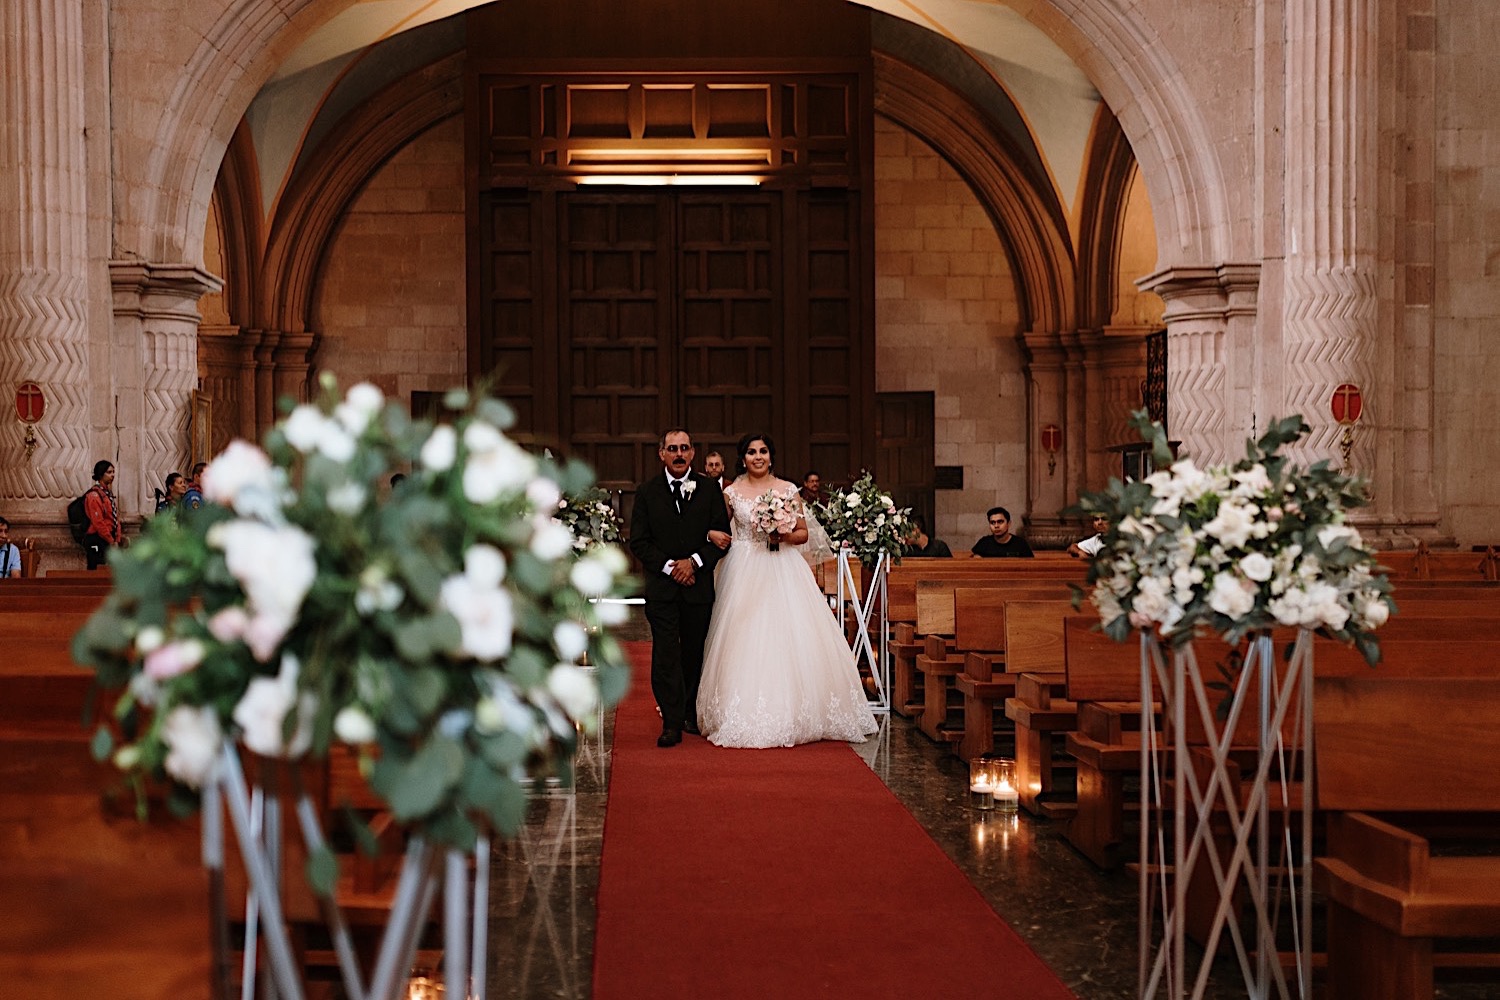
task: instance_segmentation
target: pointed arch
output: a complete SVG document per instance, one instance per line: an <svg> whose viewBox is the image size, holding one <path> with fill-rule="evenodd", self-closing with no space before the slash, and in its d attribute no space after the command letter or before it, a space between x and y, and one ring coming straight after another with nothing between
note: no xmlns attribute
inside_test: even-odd
<svg viewBox="0 0 1500 1000"><path fill-rule="evenodd" d="M418 136L442 122L462 113L462 53L449 56L405 77L366 101L331 133L289 185L271 228L258 313L264 327L287 333L310 332L318 272L345 209L374 174L388 160Z"/></svg>
<svg viewBox="0 0 1500 1000"><path fill-rule="evenodd" d="M1073 328L1074 264L1063 212L1048 183L1030 175L1010 145L968 101L928 75L887 54L875 52L875 110L923 139L948 161L969 184L993 220L1016 277L1024 328L1054 334Z"/></svg>

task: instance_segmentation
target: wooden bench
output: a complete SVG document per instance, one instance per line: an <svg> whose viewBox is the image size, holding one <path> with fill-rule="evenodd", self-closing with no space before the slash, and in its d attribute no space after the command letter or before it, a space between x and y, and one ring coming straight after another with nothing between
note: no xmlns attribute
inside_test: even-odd
<svg viewBox="0 0 1500 1000"><path fill-rule="evenodd" d="M997 710L1015 695L1020 674L1051 675L1060 695L1064 662L1062 620L1074 612L1069 599L1032 600L1020 593L978 588L955 589L955 646L965 651L964 669L954 683L963 697L963 735L958 754L967 761L994 749ZM1018 735L1016 754L1019 779L1022 752Z"/></svg>
<svg viewBox="0 0 1500 1000"><path fill-rule="evenodd" d="M1500 970L1500 956L1437 954L1434 939L1500 937L1500 684L1500 678L1388 678L1374 673L1360 677L1317 678L1315 689L1317 801L1329 814L1325 857L1316 860L1317 883L1327 897L1327 996L1332 1000L1431 1000L1435 965L1452 964L1468 970ZM1434 813L1470 814L1490 840L1488 854L1440 855L1414 822Z"/></svg>
<svg viewBox="0 0 1500 1000"><path fill-rule="evenodd" d="M965 729L963 718L950 719L950 709L961 713L964 704L956 684L958 676L965 672L968 653L977 650L959 646L956 635L955 592L959 589L973 589L963 581L922 581L918 586L918 614L917 633L924 638L925 648L914 664L923 677L923 710L920 720L921 730L934 740L948 742L960 739ZM1066 597L1065 583L1061 578L1029 577L1013 581L990 581L984 585L986 608L981 614L992 616L992 624L999 624L1003 636L1005 603L1010 600L1041 600ZM980 633L966 633L967 642L993 643L995 637L981 628Z"/></svg>

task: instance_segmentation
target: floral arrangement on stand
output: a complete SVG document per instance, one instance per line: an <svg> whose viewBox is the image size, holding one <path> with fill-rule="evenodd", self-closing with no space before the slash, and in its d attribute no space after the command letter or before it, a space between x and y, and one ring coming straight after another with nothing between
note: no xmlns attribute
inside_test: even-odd
<svg viewBox="0 0 1500 1000"><path fill-rule="evenodd" d="M598 487L592 487L579 493L564 495L558 503L556 519L569 529L573 537L573 547L581 552L600 546L619 542L622 536L622 522L612 505L607 491Z"/></svg>
<svg viewBox="0 0 1500 1000"><path fill-rule="evenodd" d="M1163 428L1138 411L1132 422L1152 445L1156 471L1140 481L1111 480L1107 491L1082 495L1078 511L1108 514L1112 526L1088 574L1105 633L1122 642L1133 629L1150 629L1175 647L1189 641L1198 629L1209 629L1235 644L1245 635L1279 626L1304 626L1357 645L1369 664L1379 662L1379 644L1373 633L1395 609L1388 581L1355 527L1346 522L1346 512L1369 502L1364 481L1332 470L1324 460L1303 471L1278 452L1311 429L1298 415L1273 422L1260 440L1247 442L1247 457L1232 465L1199 470L1190 459L1174 460Z"/></svg>
<svg viewBox="0 0 1500 1000"><path fill-rule="evenodd" d="M874 567L881 555L887 556L892 563L899 563L903 546L910 529L910 508L897 508L889 494L883 491L874 483L872 475L867 471L847 489L835 489L827 500L817 506L816 516L835 546L851 549L864 565Z"/></svg>
<svg viewBox="0 0 1500 1000"><path fill-rule="evenodd" d="M779 536L795 529L797 520L801 514L801 501L791 497L784 496L769 490L757 498L751 514L752 527L766 536L768 549L776 552L779 548Z"/></svg>
<svg viewBox="0 0 1500 1000"><path fill-rule="evenodd" d="M355 385L343 398L327 376L319 403L298 406L267 435L265 450L237 440L209 465L202 479L206 504L177 518L156 518L132 548L111 553L114 590L73 641L75 659L92 667L105 689L123 689L113 712L119 728L101 727L93 738L96 757L112 759L141 790L149 779L170 779L173 803L191 808L229 741L269 758L322 758L336 742L353 748L369 785L399 821L437 843L468 851L484 831L512 835L523 817L527 777L568 773L579 731L594 728L600 707L618 702L629 680L617 643L598 627L618 620L620 605L591 600L624 592L626 558L607 543L575 550L573 533L555 517L563 495L582 495L593 478L585 466L535 458L504 435L513 418L505 404L455 389L443 403L458 415L453 425L414 420L370 384ZM387 497L376 490L393 469L413 470Z"/></svg>

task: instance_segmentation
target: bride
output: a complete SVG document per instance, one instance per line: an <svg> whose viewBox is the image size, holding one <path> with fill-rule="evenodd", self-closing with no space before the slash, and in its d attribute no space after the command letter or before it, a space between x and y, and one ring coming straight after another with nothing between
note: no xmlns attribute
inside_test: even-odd
<svg viewBox="0 0 1500 1000"><path fill-rule="evenodd" d="M733 543L718 569L716 600L707 636L697 708L701 733L713 743L727 747L773 747L827 740L861 741L878 728L861 687L854 656L796 546L806 543L808 534L796 485L771 475L775 444L764 434L748 434L739 441L740 476L723 492L731 519ZM768 534L753 523L757 501L764 493L775 491L799 514L792 531Z"/></svg>

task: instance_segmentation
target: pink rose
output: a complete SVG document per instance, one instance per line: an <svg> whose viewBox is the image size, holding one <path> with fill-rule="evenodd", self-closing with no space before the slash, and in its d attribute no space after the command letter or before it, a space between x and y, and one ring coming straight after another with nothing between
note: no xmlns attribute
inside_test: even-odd
<svg viewBox="0 0 1500 1000"><path fill-rule="evenodd" d="M158 647L146 656L144 663L145 673L154 680L161 681L174 677L192 670L202 661L205 651L202 643L194 639L188 639L165 644Z"/></svg>

